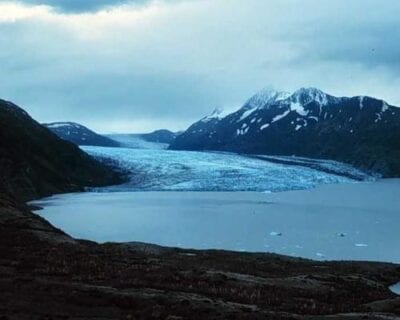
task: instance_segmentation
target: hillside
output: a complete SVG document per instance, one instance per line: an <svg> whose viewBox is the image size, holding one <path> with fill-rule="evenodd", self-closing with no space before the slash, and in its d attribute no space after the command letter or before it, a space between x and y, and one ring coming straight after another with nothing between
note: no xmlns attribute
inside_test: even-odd
<svg viewBox="0 0 400 320"><path fill-rule="evenodd" d="M178 134L165 129L159 129L161 130L156 130L150 133L146 133L142 134L138 133L134 134L108 134L105 136L119 143L120 147L138 149L166 149L175 139Z"/></svg>
<svg viewBox="0 0 400 320"><path fill-rule="evenodd" d="M139 135L145 140L151 142L161 143L170 144L174 141L177 135L177 134L171 131L164 129L159 129L161 130L156 130L150 133L143 134Z"/></svg>
<svg viewBox="0 0 400 320"><path fill-rule="evenodd" d="M34 120L22 109L8 101L0 100L0 192L10 194L19 199L26 200L62 192L82 191L85 186L96 186L117 183L122 181L122 176L106 165L98 162L82 151L75 145L59 138L49 130Z"/></svg>
<svg viewBox="0 0 400 320"><path fill-rule="evenodd" d="M386 177L400 177L400 109L389 105L385 101L366 96L348 97L334 97L314 88L302 88L292 94L265 90L253 96L239 110L222 117L219 112L215 112L190 126L186 131L177 137L169 148L177 150L213 150L239 152L239 153L295 156L336 160L348 163L363 169L379 173Z"/></svg>
<svg viewBox="0 0 400 320"><path fill-rule="evenodd" d="M118 147L121 145L119 143L107 137L100 135L84 126L80 124L71 122L53 122L55 123L42 124L63 139L71 142L77 145L88 145L97 146L114 147Z"/></svg>

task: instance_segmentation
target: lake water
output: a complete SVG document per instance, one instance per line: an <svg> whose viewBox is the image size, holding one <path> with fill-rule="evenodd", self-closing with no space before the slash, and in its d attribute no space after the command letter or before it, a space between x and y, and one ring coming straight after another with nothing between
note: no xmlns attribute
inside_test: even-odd
<svg viewBox="0 0 400 320"><path fill-rule="evenodd" d="M400 282L394 285L389 288L392 292L398 295L400 295Z"/></svg>
<svg viewBox="0 0 400 320"><path fill-rule="evenodd" d="M249 251L272 252L315 259L339 260L341 259L386 261L400 263L400 179L370 182L331 184L322 185L314 189L273 193L251 192L205 192L177 191L120 192L94 192L59 195L33 202L45 208L37 213L74 237L94 240L99 242L118 241L139 241L169 246L201 249L210 248Z"/></svg>

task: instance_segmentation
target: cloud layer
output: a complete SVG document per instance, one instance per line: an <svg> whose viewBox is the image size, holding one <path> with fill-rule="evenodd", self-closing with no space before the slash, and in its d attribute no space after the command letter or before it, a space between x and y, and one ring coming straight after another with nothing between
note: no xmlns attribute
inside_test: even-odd
<svg viewBox="0 0 400 320"><path fill-rule="evenodd" d="M70 13L74 13L91 12L100 10L106 8L110 8L114 6L120 5L125 3L140 4L146 3L149 0L23 0L23 2L27 4L40 5L45 5L50 6L60 11Z"/></svg>
<svg viewBox="0 0 400 320"><path fill-rule="evenodd" d="M400 18L400 2L396 0L379 1L375 0L334 1L320 0L254 0L120 1L116 0L86 1L27 0L21 3L0 1L0 71L4 79L0 84L0 96L17 102L40 121L70 120L81 122L103 132L117 131L136 132L163 127L182 129L217 106L233 109L237 108L254 92L266 86L292 91L303 86L315 86L335 95L370 95L384 98L390 103L400 105L400 58Z"/></svg>

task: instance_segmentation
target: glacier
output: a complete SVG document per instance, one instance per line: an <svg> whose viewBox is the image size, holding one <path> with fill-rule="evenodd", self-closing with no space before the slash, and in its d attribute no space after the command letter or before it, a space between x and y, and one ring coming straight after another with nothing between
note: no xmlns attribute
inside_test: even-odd
<svg viewBox="0 0 400 320"><path fill-rule="evenodd" d="M306 166L316 161L298 158L299 165L271 162L265 159L229 153L140 149L81 146L84 151L95 157L110 159L119 166L131 172L129 181L122 185L103 188L96 190L111 191L269 191L274 192L314 188L316 185L356 181L351 177L362 177L357 180L367 180L371 177L348 165L333 161L318 160L320 170ZM321 170L325 168L330 168L328 172ZM286 161L288 157L281 157Z"/></svg>

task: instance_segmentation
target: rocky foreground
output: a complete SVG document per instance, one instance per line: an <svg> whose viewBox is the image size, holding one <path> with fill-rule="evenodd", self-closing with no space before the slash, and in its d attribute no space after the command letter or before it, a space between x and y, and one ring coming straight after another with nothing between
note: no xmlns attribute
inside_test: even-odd
<svg viewBox="0 0 400 320"><path fill-rule="evenodd" d="M206 251L184 250L134 243L100 245L92 242L73 239L31 212L25 207L4 196L0 196L0 319L176 319L400 319L400 298L389 291L388 286L400 280L400 266L394 264L350 262L333 262L325 263L270 254L237 253L224 251Z"/></svg>

